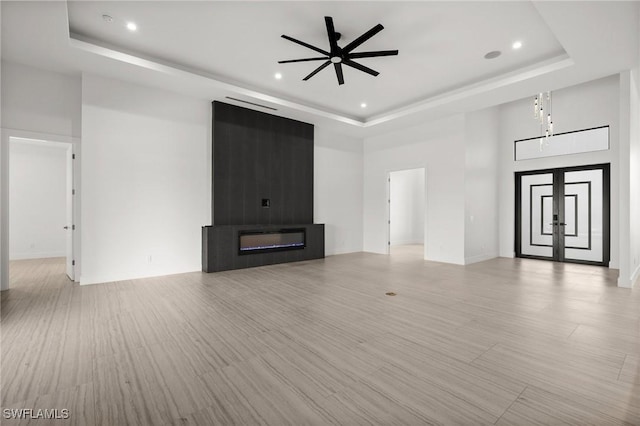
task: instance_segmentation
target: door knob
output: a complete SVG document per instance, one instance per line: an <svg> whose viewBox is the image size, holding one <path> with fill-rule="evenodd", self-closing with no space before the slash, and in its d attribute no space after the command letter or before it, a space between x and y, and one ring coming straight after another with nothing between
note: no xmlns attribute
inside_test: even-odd
<svg viewBox="0 0 640 426"><path fill-rule="evenodd" d="M63 229L67 230L70 228L68 226L64 226Z"/></svg>

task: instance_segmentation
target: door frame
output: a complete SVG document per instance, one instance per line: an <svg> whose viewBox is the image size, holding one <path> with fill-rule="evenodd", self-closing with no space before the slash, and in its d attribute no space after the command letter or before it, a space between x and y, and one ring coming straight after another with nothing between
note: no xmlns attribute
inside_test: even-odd
<svg viewBox="0 0 640 426"><path fill-rule="evenodd" d="M76 137L7 128L0 128L0 213L0 290L6 290L10 289L9 276L9 200L9 192L10 144L12 138L40 140L52 142L70 143L72 147L72 152L75 156L73 163L73 180L75 192L73 199L73 214L76 227L73 238L73 248L75 261L74 270L74 280L78 283L81 272L80 261L80 211L81 205L80 190L81 184L80 163L81 139Z"/></svg>
<svg viewBox="0 0 640 426"><path fill-rule="evenodd" d="M602 163L598 164L535 170L515 172L515 228L514 232L515 236L515 257L520 258L527 258L560 262L584 264L609 267L610 258L611 215L610 196L610 163ZM560 244L553 246L553 256L551 257L522 254L521 249L522 204L521 181L522 176L553 173L553 194L564 194L564 173L568 172L586 170L596 170L599 169L603 171L603 262L569 259L565 259ZM557 206L554 205L554 215L557 208L560 219L564 217L564 204ZM565 235L559 232L557 238L563 240ZM558 232L555 226L554 233ZM555 178L560 175L562 179Z"/></svg>
<svg viewBox="0 0 640 426"><path fill-rule="evenodd" d="M423 228L423 235L422 242L424 250L423 251L423 258L427 260L427 235L427 167L423 165L417 165L419 166L396 169L390 169L386 170L386 240L386 254L391 255L391 175L394 173L411 170L423 170L424 175L423 186L423 198L424 206L422 214Z"/></svg>

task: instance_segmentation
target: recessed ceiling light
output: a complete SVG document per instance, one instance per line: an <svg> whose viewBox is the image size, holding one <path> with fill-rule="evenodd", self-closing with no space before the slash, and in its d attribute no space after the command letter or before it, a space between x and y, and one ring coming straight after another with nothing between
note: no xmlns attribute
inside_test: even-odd
<svg viewBox="0 0 640 426"><path fill-rule="evenodd" d="M113 18L109 15L107 14L103 14L102 17L102 19L106 22L110 23L113 22Z"/></svg>
<svg viewBox="0 0 640 426"><path fill-rule="evenodd" d="M512 44L512 48L515 49L520 49L522 46L522 42L520 41L516 41Z"/></svg>
<svg viewBox="0 0 640 426"><path fill-rule="evenodd" d="M275 73L274 77L279 80L282 79L282 74L278 72L279 73Z"/></svg>
<svg viewBox="0 0 640 426"><path fill-rule="evenodd" d="M367 104L363 102L363 103L360 104L361 108L366 108L367 106Z"/></svg>
<svg viewBox="0 0 640 426"><path fill-rule="evenodd" d="M500 51L491 51L484 55L485 60L486 59L493 59L498 57L502 54L501 53Z"/></svg>
<svg viewBox="0 0 640 426"><path fill-rule="evenodd" d="M127 22L126 27L131 31L135 31L137 30L137 26L136 23L132 22Z"/></svg>

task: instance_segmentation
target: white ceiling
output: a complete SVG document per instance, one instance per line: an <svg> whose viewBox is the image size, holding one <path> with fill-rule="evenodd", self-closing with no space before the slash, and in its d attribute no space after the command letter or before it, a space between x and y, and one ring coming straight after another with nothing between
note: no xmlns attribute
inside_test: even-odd
<svg viewBox="0 0 640 426"><path fill-rule="evenodd" d="M225 80L356 118L369 117L459 87L561 55L564 51L530 2L463 3L457 2L251 2L92 2L69 3L69 24L72 32L119 47L213 74ZM341 44L346 44L378 23L382 23L386 28L361 46L357 51L400 49L398 57L369 58L358 61L380 72L377 78L345 66L345 85L339 87L332 66L306 82L301 79L319 66L317 62L278 65L277 60L316 57L318 53L279 37L285 34L329 51L324 16L332 16L337 30L342 33ZM484 53L500 49L505 53L496 60L484 60ZM134 33L125 29L125 21L136 21L139 29ZM522 40L526 47L516 51L510 48L514 40ZM115 20L108 24L101 17L106 12ZM281 81L273 77L278 70L285 76ZM369 105L364 111L360 106L363 101Z"/></svg>
<svg viewBox="0 0 640 426"><path fill-rule="evenodd" d="M358 1L282 2L207 1L193 2L148 1L142 2L92 1L71 2L2 2L2 58L68 73L89 72L173 90L211 100L230 96L275 107L280 115L316 123L324 123L359 137L445 115L489 106L616 73L638 64L639 2L399 2ZM385 28L356 51L399 49L399 56L358 60L381 73L376 78L344 66L346 84L339 86L331 66L304 83L302 79L320 63L277 64L278 60L318 56L315 52L280 38L282 33L326 49L328 44L323 16L332 16L343 45L380 22ZM504 53L497 59L485 60L484 53L497 49ZM129 33L124 24L135 20L139 31ZM510 45L518 39L524 44L520 50L513 50ZM109 24L101 18L105 12L115 19ZM283 80L274 79L275 72L282 72Z"/></svg>

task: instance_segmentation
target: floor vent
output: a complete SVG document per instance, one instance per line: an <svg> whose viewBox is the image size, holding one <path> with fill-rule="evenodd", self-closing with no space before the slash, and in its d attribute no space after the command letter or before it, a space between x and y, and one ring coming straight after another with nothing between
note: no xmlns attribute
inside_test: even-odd
<svg viewBox="0 0 640 426"><path fill-rule="evenodd" d="M394 292L389 292L385 293L387 296L396 296L396 293Z"/></svg>

